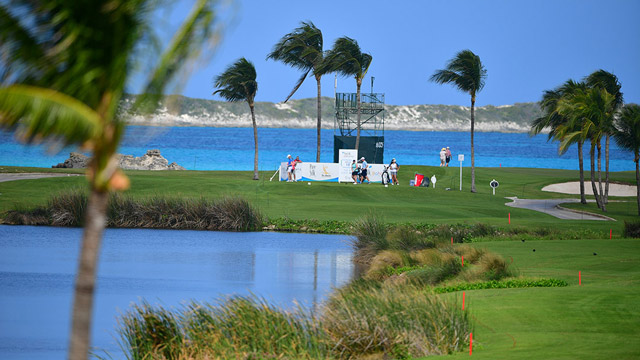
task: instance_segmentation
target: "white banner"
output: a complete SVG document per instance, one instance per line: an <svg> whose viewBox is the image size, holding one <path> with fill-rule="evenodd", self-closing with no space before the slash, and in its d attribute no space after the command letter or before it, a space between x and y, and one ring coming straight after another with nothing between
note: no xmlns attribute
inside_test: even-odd
<svg viewBox="0 0 640 360"><path fill-rule="evenodd" d="M301 162L296 165L295 172L295 178L299 181L338 181L339 173L339 164L334 163ZM280 181L285 181L289 179L286 170L287 162L281 163Z"/></svg>
<svg viewBox="0 0 640 360"><path fill-rule="evenodd" d="M331 163L302 162L296 165L295 173L297 181L330 181L335 182L339 181L344 182L341 178L341 164ZM381 182L385 164L368 164L368 177L371 182ZM280 168L280 181L288 181L287 168L287 162L282 162ZM351 171L349 167L349 176L347 182L352 182Z"/></svg>
<svg viewBox="0 0 640 360"><path fill-rule="evenodd" d="M353 149L339 149L339 163L340 169L338 182L353 182L351 165L353 160L357 160L357 150Z"/></svg>

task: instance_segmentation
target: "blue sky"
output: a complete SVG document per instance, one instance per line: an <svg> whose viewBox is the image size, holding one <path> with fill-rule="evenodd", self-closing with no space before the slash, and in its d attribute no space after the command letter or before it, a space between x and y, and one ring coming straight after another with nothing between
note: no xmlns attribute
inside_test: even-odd
<svg viewBox="0 0 640 360"><path fill-rule="evenodd" d="M544 90L554 88L569 78L580 79L600 68L615 73L620 79L626 102L640 103L640 20L640 0L593 1L589 0L483 1L479 0L405 1L332 1L237 0L225 6L223 14L226 24L222 41L213 57L192 73L178 92L191 97L220 100L211 95L213 78L239 57L245 57L254 63L258 74L259 91L255 100L277 102L284 100L301 74L297 71L279 62L264 60L280 37L296 28L301 21L312 21L323 33L325 49L329 49L337 37L346 36L356 39L363 50L373 55L373 61L363 85L363 91L370 91L370 76L375 76L374 91L386 93L386 103L397 105L432 104L469 105L469 97L450 86L432 83L427 80L435 70L440 69L460 50L469 49L479 55L488 72L485 88L478 94L477 105L500 105L539 100ZM166 21L173 24L186 15L193 1L181 0L173 8ZM315 79L308 79L295 95L294 99L316 97ZM338 92L356 92L355 79L338 77ZM322 78L323 95L332 97L334 90L334 74ZM167 32L172 27L165 24L158 30Z"/></svg>

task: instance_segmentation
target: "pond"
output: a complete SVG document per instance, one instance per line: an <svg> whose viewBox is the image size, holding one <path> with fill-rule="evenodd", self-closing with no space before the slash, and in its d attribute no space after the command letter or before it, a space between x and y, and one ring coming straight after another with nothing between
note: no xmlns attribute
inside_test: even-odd
<svg viewBox="0 0 640 360"><path fill-rule="evenodd" d="M143 299L152 304L177 309L190 300L214 302L229 295L253 293L280 307L292 307L294 299L308 307L324 300L333 287L340 287L353 277L352 253L347 236L283 233L244 233L131 229L108 229L105 234L99 264L91 345L98 349L97 354L103 356L107 353L115 359L123 358L116 333L118 316ZM65 359L70 326L73 286L82 229L22 226L0 226L0 359Z"/></svg>

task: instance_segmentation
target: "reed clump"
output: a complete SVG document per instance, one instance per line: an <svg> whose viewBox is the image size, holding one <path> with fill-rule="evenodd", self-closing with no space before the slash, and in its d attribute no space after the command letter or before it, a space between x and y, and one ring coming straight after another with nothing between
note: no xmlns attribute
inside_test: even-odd
<svg viewBox="0 0 640 360"><path fill-rule="evenodd" d="M462 350L468 345L467 340L472 329L472 325L469 314L461 309L458 305L444 298L425 293L422 288L410 285L373 287L359 285L352 287L348 286L335 292L330 298L322 316L323 325L333 344L336 357L349 359L354 358L403 359L425 356L448 354Z"/></svg>
<svg viewBox="0 0 640 360"><path fill-rule="evenodd" d="M107 213L107 227L206 230L241 231L254 231L262 229L264 219L260 212L245 199L238 197L226 197L214 200L203 198L198 199L157 196L146 198L134 198L126 194L112 193L109 198ZM18 209L8 212L5 216L5 221L15 224L44 225L78 227L83 226L88 199L87 193L82 190L70 190L55 195L50 198L46 206L30 210Z"/></svg>
<svg viewBox="0 0 640 360"><path fill-rule="evenodd" d="M135 306L121 319L119 332L122 346L130 360L150 359L327 359L332 358L329 341L317 318L301 307L291 312L281 310L269 304L263 299L253 296L244 297L238 296L221 301L215 305L197 303L193 302L180 311L170 312L161 307Z"/></svg>
<svg viewBox="0 0 640 360"><path fill-rule="evenodd" d="M373 282L360 280L335 292L317 315L299 307L292 311L284 311L255 296L229 298L214 305L209 304L191 303L179 311L172 312L160 307L151 307L146 303L134 307L121 318L119 332L122 346L129 360L153 359L345 359L362 358L399 359L456 352L464 348L472 327L469 315L452 302L427 293L415 286L389 287Z"/></svg>

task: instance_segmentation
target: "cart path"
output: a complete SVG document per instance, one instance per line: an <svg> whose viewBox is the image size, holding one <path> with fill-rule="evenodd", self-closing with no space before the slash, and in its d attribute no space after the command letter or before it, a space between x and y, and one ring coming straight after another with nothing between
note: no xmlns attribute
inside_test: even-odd
<svg viewBox="0 0 640 360"><path fill-rule="evenodd" d="M0 173L0 182L5 182L10 181L32 179L36 179L54 177L80 176L83 174L73 174L51 173Z"/></svg>
<svg viewBox="0 0 640 360"><path fill-rule="evenodd" d="M614 221L616 220L603 215L567 209L558 206L563 203L575 203L580 202L580 199L545 199L541 200L527 199L519 199L516 197L507 197L507 199L514 201L504 204L511 207L528 209L545 213L561 219L572 220L589 220L610 221Z"/></svg>

